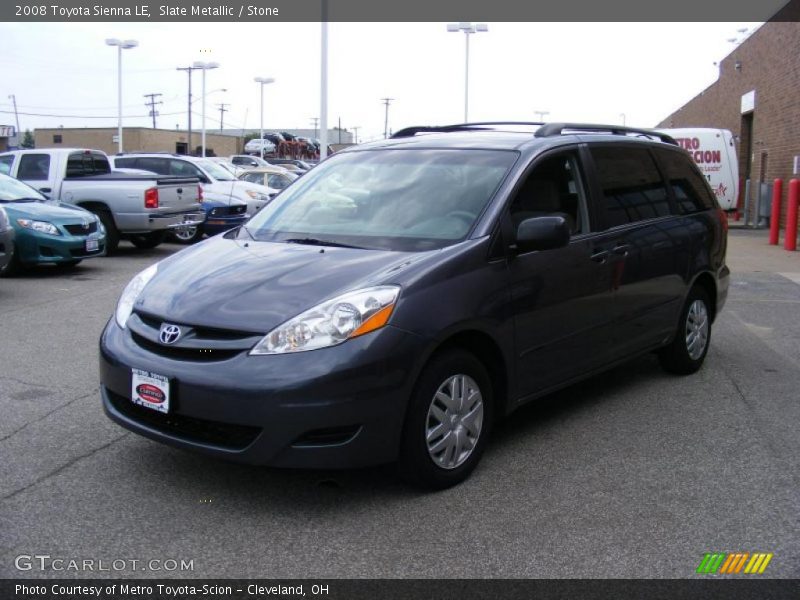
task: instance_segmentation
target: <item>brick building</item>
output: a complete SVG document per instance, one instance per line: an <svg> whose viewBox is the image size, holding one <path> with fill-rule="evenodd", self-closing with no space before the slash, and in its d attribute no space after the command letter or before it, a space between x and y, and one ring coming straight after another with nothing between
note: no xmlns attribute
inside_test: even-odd
<svg viewBox="0 0 800 600"><path fill-rule="evenodd" d="M35 148L72 147L98 149L110 154L117 153L117 128L55 128L53 129L36 129L34 134ZM125 151L169 152L189 154L188 135L187 130L158 129L139 127L125 127L123 131L123 143ZM206 131L206 146L208 155L226 156L239 153L243 146L243 138L229 135L220 135ZM201 144L201 131L193 130L192 135L192 146L197 149Z"/></svg>
<svg viewBox="0 0 800 600"><path fill-rule="evenodd" d="M800 176L800 144L800 21L800 2L794 0L738 46L720 63L718 80L685 105L659 123L658 127L707 127L729 129L737 138L741 181L750 180L749 222L755 222L755 200L762 183L771 183L776 177L784 180L781 216L781 229L785 222L789 179ZM740 205L744 205L744 183L740 193Z"/></svg>

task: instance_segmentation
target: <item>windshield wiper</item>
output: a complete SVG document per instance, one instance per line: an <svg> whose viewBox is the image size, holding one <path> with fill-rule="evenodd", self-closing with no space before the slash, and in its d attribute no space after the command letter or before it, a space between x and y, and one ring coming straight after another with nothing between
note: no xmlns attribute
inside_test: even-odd
<svg viewBox="0 0 800 600"><path fill-rule="evenodd" d="M41 202L42 200L38 198L30 197L20 197L22 198L17 198L6 200L0 200L0 201L5 202L27 202L25 203L32 202Z"/></svg>
<svg viewBox="0 0 800 600"><path fill-rule="evenodd" d="M363 249L363 247L341 243L329 240L323 240L315 238L308 237L304 238L293 238L282 240L286 243L290 243L317 246L323 246L347 248Z"/></svg>

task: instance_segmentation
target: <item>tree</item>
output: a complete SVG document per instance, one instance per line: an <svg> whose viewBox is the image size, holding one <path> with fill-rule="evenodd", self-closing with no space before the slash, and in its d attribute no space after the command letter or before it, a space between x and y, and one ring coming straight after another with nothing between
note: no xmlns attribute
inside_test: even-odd
<svg viewBox="0 0 800 600"><path fill-rule="evenodd" d="M20 144L20 148L30 149L34 148L35 144L34 137L31 131L29 129L24 132L23 138Z"/></svg>

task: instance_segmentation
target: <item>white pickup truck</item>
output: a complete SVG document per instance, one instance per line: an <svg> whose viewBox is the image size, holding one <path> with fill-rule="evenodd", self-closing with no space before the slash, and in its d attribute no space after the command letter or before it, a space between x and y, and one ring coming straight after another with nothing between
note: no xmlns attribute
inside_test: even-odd
<svg viewBox="0 0 800 600"><path fill-rule="evenodd" d="M112 171L108 157L101 151L70 148L49 149L23 150L0 153L0 172L10 175L30 185L51 198L81 207L95 213L105 226L108 252L113 252L121 239L127 239L140 248L152 248L163 242L166 232L175 228L201 225L205 219L205 213L201 206L202 193L197 178L124 173Z"/></svg>

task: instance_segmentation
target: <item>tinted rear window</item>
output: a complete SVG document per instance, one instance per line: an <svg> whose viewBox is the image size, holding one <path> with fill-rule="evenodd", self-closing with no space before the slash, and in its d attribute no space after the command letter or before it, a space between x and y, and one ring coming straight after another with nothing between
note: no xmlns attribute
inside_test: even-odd
<svg viewBox="0 0 800 600"><path fill-rule="evenodd" d="M595 146L591 148L602 190L606 217L606 224L608 228L653 218L668 216L670 212L667 189L648 148L642 147L638 148L614 146Z"/></svg>
<svg viewBox="0 0 800 600"><path fill-rule="evenodd" d="M715 207L715 199L704 178L694 166L689 156L679 152L664 150L657 150L657 155L666 177L675 197L680 214L689 214L709 209Z"/></svg>
<svg viewBox="0 0 800 600"><path fill-rule="evenodd" d="M104 155L94 152L76 152L70 154L67 160L66 177L80 177L94 175L106 174L111 172L111 168L108 160Z"/></svg>

